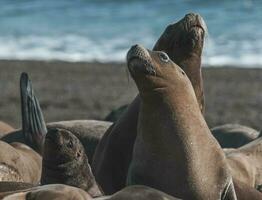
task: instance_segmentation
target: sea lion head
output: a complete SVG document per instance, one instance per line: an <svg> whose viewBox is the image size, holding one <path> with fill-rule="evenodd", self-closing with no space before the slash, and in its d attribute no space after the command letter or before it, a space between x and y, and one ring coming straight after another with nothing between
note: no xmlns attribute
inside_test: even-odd
<svg viewBox="0 0 262 200"><path fill-rule="evenodd" d="M66 163L75 160L81 160L84 156L85 155L84 148L78 138L73 134L67 130L63 129L55 128L51 128L48 132L45 138L45 142L44 155L43 154L44 159L50 159L60 163Z"/></svg>
<svg viewBox="0 0 262 200"><path fill-rule="evenodd" d="M176 23L170 25L166 28L164 32L160 37L152 50L162 51L166 52L169 56L171 60L178 64L185 72L190 80L193 86L202 113L204 113L204 109L205 105L203 83L201 69L201 57L204 44L205 35L207 35L207 27L204 20L199 14L189 13L182 19Z"/></svg>
<svg viewBox="0 0 262 200"><path fill-rule="evenodd" d="M192 13L184 15L186 16L176 23L169 25L159 39L155 45L153 50L165 51L175 63L181 63L180 61L191 59L191 57L197 57L201 58L204 42L204 38L207 32L207 27L202 17L198 14ZM184 66L181 64L180 65L184 70Z"/></svg>
<svg viewBox="0 0 262 200"><path fill-rule="evenodd" d="M44 148L42 168L41 184L53 184L57 183L64 184L81 188L88 192L92 197L101 196L103 193L97 184L88 161L88 158L86 154L83 146L78 138L74 134L69 131L65 129L55 128L50 128L46 136Z"/></svg>
<svg viewBox="0 0 262 200"><path fill-rule="evenodd" d="M178 80L184 79L188 81L181 81L184 82L188 82L189 81L184 71L177 65L173 62L165 52L161 51L151 51L146 49L140 45L132 46L127 55L127 65L132 77L135 81L138 88L142 96L149 92L155 92L163 90L168 88L175 87L182 82Z"/></svg>

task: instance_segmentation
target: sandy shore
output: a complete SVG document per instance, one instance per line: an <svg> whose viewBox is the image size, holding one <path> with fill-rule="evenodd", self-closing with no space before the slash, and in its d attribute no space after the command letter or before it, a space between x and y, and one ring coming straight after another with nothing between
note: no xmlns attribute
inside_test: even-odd
<svg viewBox="0 0 262 200"><path fill-rule="evenodd" d="M107 63L108 64L94 63L77 63L57 62L23 61L0 61L0 119L7 122L16 127L21 127L21 121L19 83L20 73L24 71L28 73L31 78L35 92L40 102L45 118L47 122L74 119L103 119L111 110L128 103L135 97L137 90L132 79L128 77L125 64ZM258 129L262 128L262 116L260 112L262 111L262 69L245 69L224 67L220 68L213 67L203 69L206 101L206 110L205 117L210 127L225 123L239 123L253 127Z"/></svg>

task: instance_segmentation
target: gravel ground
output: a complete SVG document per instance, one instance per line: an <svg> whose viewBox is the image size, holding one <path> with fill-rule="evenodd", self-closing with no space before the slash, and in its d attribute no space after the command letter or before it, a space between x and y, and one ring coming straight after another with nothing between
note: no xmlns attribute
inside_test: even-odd
<svg viewBox="0 0 262 200"><path fill-rule="evenodd" d="M17 128L21 126L20 96L19 87L19 79L21 72L27 72L32 80L34 89L36 94L39 99L45 118L47 122L75 119L103 119L110 111L130 102L135 97L137 90L133 80L128 75L125 64L115 63L72 63L56 61L52 62L34 61L0 61L0 120L4 121ZM226 67L205 67L203 71L206 101L206 110L205 115L207 122L210 127L226 123L238 123L259 129L261 128L262 116L260 112L262 109L262 69Z"/></svg>

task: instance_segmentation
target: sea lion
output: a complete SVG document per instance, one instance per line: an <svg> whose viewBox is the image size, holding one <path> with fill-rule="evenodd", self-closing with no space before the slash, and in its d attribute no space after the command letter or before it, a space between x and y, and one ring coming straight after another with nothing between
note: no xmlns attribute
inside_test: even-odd
<svg viewBox="0 0 262 200"><path fill-rule="evenodd" d="M256 139L259 135L259 131L249 127L237 124L223 124L225 125L217 126L211 129L211 131L213 135L217 140L222 148L237 148L242 146Z"/></svg>
<svg viewBox="0 0 262 200"><path fill-rule="evenodd" d="M34 92L31 81L27 73L22 73L20 80L21 105L22 115L22 129L11 132L3 137L2 140L9 143L14 142L20 142L26 144L32 148L39 153L42 154L43 142L48 129L56 127L66 129L74 133L81 141L85 148L87 155L89 155L91 161L97 144L104 133L111 125L113 123L95 120L77 120L54 122L46 124L44 119L40 105L38 100Z"/></svg>
<svg viewBox="0 0 262 200"><path fill-rule="evenodd" d="M125 186L126 176L133 150L133 146L137 133L137 122L140 104L141 100L138 94L118 121L108 129L101 140L96 150L92 166L96 178L106 194L111 194L119 190ZM207 30L203 19L197 14L190 13L177 23L169 25L158 40L153 50L161 50L166 52L175 63L182 67L188 76L193 85L199 105L203 113L204 110L204 97L201 68L201 58L204 41L204 37Z"/></svg>
<svg viewBox="0 0 262 200"><path fill-rule="evenodd" d="M93 197L102 196L102 193L97 184L91 170L84 148L78 138L74 134L67 130L63 129L54 128L49 130L46 136L43 156L42 169L41 184L54 184L58 183L73 186L84 189L86 191Z"/></svg>
<svg viewBox="0 0 262 200"><path fill-rule="evenodd" d="M149 51L139 45L134 45L129 51L127 55L127 63L129 71L136 84L141 96L141 102L138 121L138 131L134 146L133 154L128 173L127 184L132 185L140 184L149 186L160 190L170 195L185 199L236 199L232 178L226 160L224 153L210 131L201 112L196 96L190 81L184 71L170 59L166 53L159 51Z"/></svg>
<svg viewBox="0 0 262 200"><path fill-rule="evenodd" d="M7 134L8 133L15 130L12 126L2 121L0 121L0 138Z"/></svg>
<svg viewBox="0 0 262 200"><path fill-rule="evenodd" d="M13 191L13 192L0 193L0 198L6 200L35 200L44 200L48 199L49 200L56 200L60 199L67 200L90 200L92 199L89 194L84 191L84 190L70 186L59 184L50 184L52 185L48 185L40 186L24 190Z"/></svg>
<svg viewBox="0 0 262 200"><path fill-rule="evenodd" d="M21 143L13 143L9 144L5 142L1 141L0 142L0 181L26 182L28 183L37 184L39 183L41 175L41 160L42 162L40 155L29 147L28 146Z"/></svg>
<svg viewBox="0 0 262 200"><path fill-rule="evenodd" d="M259 188L259 187L262 183L262 136L260 136L260 137L253 141L237 149L231 149L225 152L226 154L228 165L229 163L230 170L234 180L238 180L251 187L255 188Z"/></svg>

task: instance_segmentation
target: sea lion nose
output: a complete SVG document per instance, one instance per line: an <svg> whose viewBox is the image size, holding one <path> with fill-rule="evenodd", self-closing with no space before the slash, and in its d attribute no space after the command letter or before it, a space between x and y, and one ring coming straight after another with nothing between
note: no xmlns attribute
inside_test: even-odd
<svg viewBox="0 0 262 200"><path fill-rule="evenodd" d="M133 57L138 57L145 58L149 56L147 55L149 55L147 50L141 45L137 44L133 45L130 49L127 54L127 61Z"/></svg>
<svg viewBox="0 0 262 200"><path fill-rule="evenodd" d="M52 140L54 142L59 144L62 143L61 137L60 136L60 132L61 130L57 128L51 128L50 130L49 128L47 135L46 134L46 139Z"/></svg>
<svg viewBox="0 0 262 200"><path fill-rule="evenodd" d="M193 19L198 17L196 16L200 16L198 14L194 13L189 13L187 14L186 14L184 18Z"/></svg>

